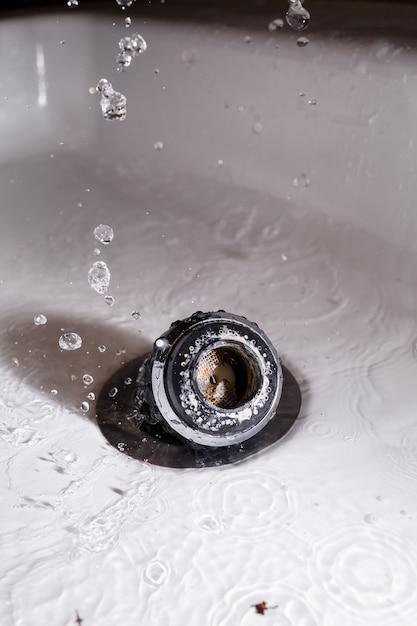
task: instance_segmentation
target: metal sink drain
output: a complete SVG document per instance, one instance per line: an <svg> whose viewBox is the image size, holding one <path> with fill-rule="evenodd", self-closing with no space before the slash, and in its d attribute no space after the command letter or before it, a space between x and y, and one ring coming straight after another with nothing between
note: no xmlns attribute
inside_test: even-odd
<svg viewBox="0 0 417 626"><path fill-rule="evenodd" d="M155 341L153 350L140 368L137 380L136 402L139 418L150 423L160 422L165 429L176 434L194 444L215 447L231 446L246 441L261 431L275 415L281 396L283 377L280 361L270 341L257 325L243 317L221 311L204 313L198 312L183 320L173 323L169 329Z"/></svg>

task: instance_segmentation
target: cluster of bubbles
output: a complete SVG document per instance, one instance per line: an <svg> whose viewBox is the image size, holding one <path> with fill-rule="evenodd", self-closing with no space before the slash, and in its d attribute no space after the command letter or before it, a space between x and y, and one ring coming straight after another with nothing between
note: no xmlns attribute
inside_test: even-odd
<svg viewBox="0 0 417 626"><path fill-rule="evenodd" d="M144 38L138 33L135 33L130 36L124 36L119 41L120 52L117 57L118 71L122 71L130 66L134 57L146 51L147 48L147 44Z"/></svg>
<svg viewBox="0 0 417 626"><path fill-rule="evenodd" d="M101 94L100 106L101 106L103 117L107 120L115 120L122 121L126 119L127 113L127 97L121 93L114 90L111 83L105 78L103 78L98 81L95 91Z"/></svg>

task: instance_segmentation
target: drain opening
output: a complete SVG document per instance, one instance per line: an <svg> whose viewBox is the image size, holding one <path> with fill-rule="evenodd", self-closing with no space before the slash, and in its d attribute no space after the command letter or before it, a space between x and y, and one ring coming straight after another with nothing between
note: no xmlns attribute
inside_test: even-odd
<svg viewBox="0 0 417 626"><path fill-rule="evenodd" d="M196 378L199 391L207 402L219 408L227 409L240 407L251 400L256 392L260 377L259 367L254 357L236 347L226 346L218 346L207 351L200 358L197 365Z"/></svg>

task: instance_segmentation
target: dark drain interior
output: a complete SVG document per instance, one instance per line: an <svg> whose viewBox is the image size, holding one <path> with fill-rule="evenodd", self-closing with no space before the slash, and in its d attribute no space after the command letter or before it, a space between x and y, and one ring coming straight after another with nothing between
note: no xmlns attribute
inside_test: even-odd
<svg viewBox="0 0 417 626"><path fill-rule="evenodd" d="M256 391L256 383L259 378L259 370L254 358L237 348L228 346L220 346L209 350L203 354L198 363L196 375L197 383L200 392L207 402L219 408L237 408L249 401L254 395Z"/></svg>

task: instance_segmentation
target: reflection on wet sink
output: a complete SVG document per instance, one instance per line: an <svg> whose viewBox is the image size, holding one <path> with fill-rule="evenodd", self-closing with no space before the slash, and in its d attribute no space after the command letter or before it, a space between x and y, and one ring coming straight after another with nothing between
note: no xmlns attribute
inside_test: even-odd
<svg viewBox="0 0 417 626"><path fill-rule="evenodd" d="M149 47L125 73L115 73L115 51L125 31L124 16L72 11L4 19L0 25L2 77L0 171L2 192L0 268L0 457L2 465L1 576L5 601L0 606L0 624L74 624L77 612L84 625L147 624L275 624L319 626L410 626L417 609L416 527L417 435L415 408L417 278L416 197L416 8L386 5L377 13L364 3L316 3L307 46L296 45L300 34L267 25L280 16L275 5L236 12L223 6L136 7L143 15L130 14ZM96 396L115 373L128 379L163 328L195 311L222 308L255 320L266 331L302 391L302 410L292 429L267 433L263 445L221 467L215 454L208 463L175 441L160 446L156 432L141 432L143 447L130 457L131 435L116 413L96 412ZM103 120L97 95L88 92L103 75L128 98L128 116L122 123ZM299 394L294 382L283 419L292 423ZM93 236L96 227L109 226L115 231L110 244ZM77 349L60 349L60 337Z"/></svg>

